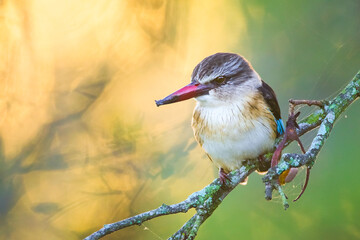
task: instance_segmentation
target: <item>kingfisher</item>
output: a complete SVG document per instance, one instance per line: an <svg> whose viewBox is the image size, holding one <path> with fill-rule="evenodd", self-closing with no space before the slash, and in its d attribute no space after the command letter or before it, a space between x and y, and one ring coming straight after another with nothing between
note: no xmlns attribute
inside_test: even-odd
<svg viewBox="0 0 360 240"><path fill-rule="evenodd" d="M188 99L195 98L196 104L193 114L191 123L196 141L204 150L206 154L219 170L219 176L222 184L228 179L227 174L232 171L241 167L243 162L258 158L274 149L275 138L284 133L284 126L275 92L268 84L264 82L248 61L240 55L232 53L217 53L203 59L194 69L191 78L191 83L160 100L155 101L157 106L183 101Z"/></svg>

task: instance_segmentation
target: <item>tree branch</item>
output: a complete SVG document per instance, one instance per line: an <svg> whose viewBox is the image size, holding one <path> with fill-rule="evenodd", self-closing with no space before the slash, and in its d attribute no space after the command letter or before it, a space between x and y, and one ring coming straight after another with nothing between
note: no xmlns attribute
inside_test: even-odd
<svg viewBox="0 0 360 240"><path fill-rule="evenodd" d="M92 240L99 239L115 231L134 225L140 225L144 222L160 216L185 212L194 207L197 211L193 217L177 232L169 239L194 239L201 224L209 217L222 201L239 183L244 181L256 168L256 163L248 163L239 169L228 174L231 181L221 186L220 180L216 179L210 184L203 189L190 195L187 199L179 203L171 205L166 205L164 204L158 208L114 223L108 224L93 234L85 238L85 240Z"/></svg>
<svg viewBox="0 0 360 240"><path fill-rule="evenodd" d="M215 210L226 196L241 182L242 182L264 162L271 163L273 153L268 153L260 160L258 159L244 162L241 168L230 173L228 176L231 180L222 185L219 179L216 179L210 184L203 189L190 195L187 199L179 203L171 205L163 205L158 208L123 220L118 222L105 225L104 227L84 239L89 240L99 239L115 231L134 225L140 225L144 222L160 216L185 212L192 208L196 209L194 216L188 221L172 236L168 239L174 240L183 239L194 239L201 225ZM279 177L283 172L292 168L297 168L303 166L311 168L314 164L316 158L329 135L333 127L335 122L350 104L360 97L360 70L350 83L335 98L330 101L296 100L289 100L290 104L290 112L294 112L294 105L310 103L322 107L307 117L298 124L299 128L296 130L297 136L301 136L319 126L320 127L308 150L303 154L288 153L282 154L280 161L277 165L269 169L263 180L265 184L265 198L270 201L274 188L278 191L281 197L285 209L289 206L286 196L279 183ZM284 137L280 137L277 141L276 148L280 144ZM284 145L285 147L293 140L287 140Z"/></svg>
<svg viewBox="0 0 360 240"><path fill-rule="evenodd" d="M314 164L315 160L326 140L329 136L335 122L351 103L353 103L356 99L360 97L360 70L348 85L333 99L324 104L324 110L318 111L311 115L302 122L309 121L313 123L308 125L316 125L313 122L320 123L320 127L308 150L303 154L287 153L283 154L280 161L276 166L269 169L263 180L267 187L265 199L271 199L271 195L273 190L278 183L278 179L281 173L291 168L296 168L307 165L310 169ZM300 128L299 133L302 133L301 128L302 124L299 124Z"/></svg>

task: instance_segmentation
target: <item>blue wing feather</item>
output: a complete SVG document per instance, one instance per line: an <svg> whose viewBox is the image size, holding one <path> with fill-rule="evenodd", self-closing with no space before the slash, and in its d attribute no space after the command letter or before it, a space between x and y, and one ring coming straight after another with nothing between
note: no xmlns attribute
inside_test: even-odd
<svg viewBox="0 0 360 240"><path fill-rule="evenodd" d="M275 119L277 126L277 131L281 136L285 131L285 127L283 122L282 119L278 119L278 120Z"/></svg>
<svg viewBox="0 0 360 240"><path fill-rule="evenodd" d="M268 109L269 111L273 116L277 126L277 133L278 131L279 135L282 135L285 131L285 127L282 119L276 119L274 115L270 110L271 109Z"/></svg>

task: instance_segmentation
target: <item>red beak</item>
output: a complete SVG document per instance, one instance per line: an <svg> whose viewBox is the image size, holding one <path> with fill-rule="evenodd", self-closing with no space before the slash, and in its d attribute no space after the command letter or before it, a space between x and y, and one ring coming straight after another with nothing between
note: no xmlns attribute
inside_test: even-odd
<svg viewBox="0 0 360 240"><path fill-rule="evenodd" d="M210 84L206 84L204 85L197 83L194 82L189 84L173 93L163 99L159 100L155 100L157 106L173 103L186 100L192 98L207 94L214 87Z"/></svg>

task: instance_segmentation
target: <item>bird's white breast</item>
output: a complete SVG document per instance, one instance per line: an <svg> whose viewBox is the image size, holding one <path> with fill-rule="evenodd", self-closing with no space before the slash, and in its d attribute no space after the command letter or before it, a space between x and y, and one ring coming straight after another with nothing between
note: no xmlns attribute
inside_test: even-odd
<svg viewBox="0 0 360 240"><path fill-rule="evenodd" d="M192 125L196 139L215 164L228 172L241 167L241 162L244 160L253 159L269 151L273 148L274 141L276 137L276 126L274 118L268 109L264 101L259 100L259 96L254 94L241 97L232 103L224 104L219 106L211 105L206 105L198 103L194 111Z"/></svg>

